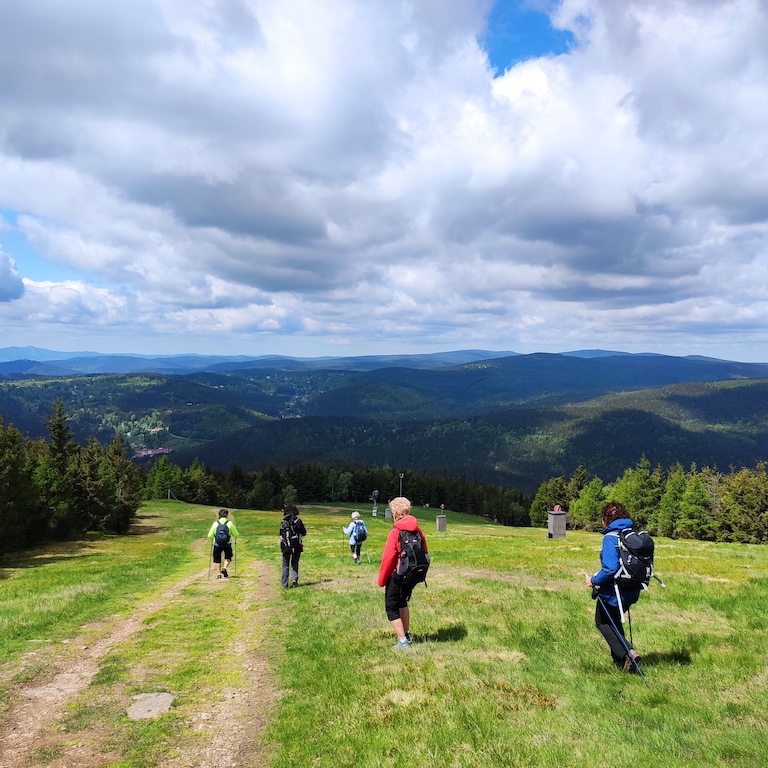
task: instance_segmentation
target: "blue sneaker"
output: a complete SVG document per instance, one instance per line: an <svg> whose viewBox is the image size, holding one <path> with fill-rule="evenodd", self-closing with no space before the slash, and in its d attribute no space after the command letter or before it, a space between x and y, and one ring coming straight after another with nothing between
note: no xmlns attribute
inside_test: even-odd
<svg viewBox="0 0 768 768"><path fill-rule="evenodd" d="M409 641L405 638L398 640L393 647L393 650L409 650L411 645Z"/></svg>

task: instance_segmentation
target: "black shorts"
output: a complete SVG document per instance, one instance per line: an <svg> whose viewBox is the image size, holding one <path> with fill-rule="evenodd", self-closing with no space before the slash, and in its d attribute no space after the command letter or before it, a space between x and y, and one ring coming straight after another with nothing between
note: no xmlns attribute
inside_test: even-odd
<svg viewBox="0 0 768 768"><path fill-rule="evenodd" d="M401 578L394 574L389 578L385 588L385 606L388 619L392 621L400 618L400 609L408 607L408 603L412 594L413 586L407 587L403 586Z"/></svg>
<svg viewBox="0 0 768 768"><path fill-rule="evenodd" d="M232 560L233 553L231 544L227 544L222 547L218 545L214 545L213 550L213 563L222 563L222 552L225 560Z"/></svg>

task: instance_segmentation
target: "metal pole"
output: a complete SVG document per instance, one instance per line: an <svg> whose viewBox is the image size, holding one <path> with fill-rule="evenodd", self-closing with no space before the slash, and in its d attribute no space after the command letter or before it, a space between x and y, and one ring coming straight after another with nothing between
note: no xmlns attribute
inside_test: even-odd
<svg viewBox="0 0 768 768"><path fill-rule="evenodd" d="M213 541L211 543L211 547L209 555L208 578L207 576L208 580L210 580L210 572L212 560L213 546L214 546Z"/></svg>
<svg viewBox="0 0 768 768"><path fill-rule="evenodd" d="M402 498L403 492L403 483L404 473L400 473L399 475L400 483L400 487L399 485L400 490L399 494Z"/></svg>
<svg viewBox="0 0 768 768"><path fill-rule="evenodd" d="M617 636L620 640L626 651L627 655L631 660L638 672L647 686L649 686L648 682L640 667L632 653L630 648L627 644L624 635L620 633L607 609L605 604L600 596L598 594L597 599L602 607L604 612L608 618Z"/></svg>
<svg viewBox="0 0 768 768"><path fill-rule="evenodd" d="M237 577L237 567L236 546L236 539L237 538L233 539L233 556L234 572L234 576Z"/></svg>

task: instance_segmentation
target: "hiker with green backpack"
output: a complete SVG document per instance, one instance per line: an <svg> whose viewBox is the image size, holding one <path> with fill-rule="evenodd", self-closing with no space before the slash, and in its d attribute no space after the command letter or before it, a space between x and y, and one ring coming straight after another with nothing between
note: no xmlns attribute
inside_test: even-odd
<svg viewBox="0 0 768 768"><path fill-rule="evenodd" d="M406 497L397 497L391 501L389 505L393 515L394 525L387 538L382 558L377 584L385 588L385 607L388 618L398 638L394 650L408 650L411 643L409 602L415 585L426 580L429 558L425 536L418 526L418 520L410 514L411 504Z"/></svg>
<svg viewBox="0 0 768 768"><path fill-rule="evenodd" d="M360 564L360 555L363 542L367 539L368 531L364 521L360 517L360 513L356 510L351 514L352 522L347 526L342 528L344 534L349 536L350 553L356 564Z"/></svg>
<svg viewBox="0 0 768 768"><path fill-rule="evenodd" d="M233 556L232 545L232 537L238 538L239 534L233 520L228 519L228 509L220 509L217 513L217 518L212 524L207 537L212 540L212 558L217 567L218 572L217 579L228 578L228 568Z"/></svg>

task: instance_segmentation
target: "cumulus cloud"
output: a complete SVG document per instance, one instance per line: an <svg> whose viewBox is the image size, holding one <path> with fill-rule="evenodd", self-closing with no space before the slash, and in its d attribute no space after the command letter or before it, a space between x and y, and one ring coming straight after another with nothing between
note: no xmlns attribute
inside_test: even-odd
<svg viewBox="0 0 768 768"><path fill-rule="evenodd" d="M128 339L138 325L186 341L195 327L234 346L255 337L275 351L290 336L358 346L360 352L420 345L481 346L528 351L590 345L705 352L708 339L736 332L755 357L766 320L765 273L768 268L768 105L768 14L761 0L563 0L552 7L552 22L576 40L567 53L530 59L496 77L480 44L491 3L472 0L281 2L277 0L134 0L123 4L29 0L9 8L0 31L0 208L18 212L17 228L44 259L81 272L83 280L57 286L28 281L26 296L11 254L0 255L0 295L7 322L26 311L29 328L68 324L84 333L95 324L113 324Z"/></svg>
<svg viewBox="0 0 768 768"><path fill-rule="evenodd" d="M20 298L24 292L24 287L22 279L17 271L16 262L6 253L0 250L0 302L7 302Z"/></svg>

